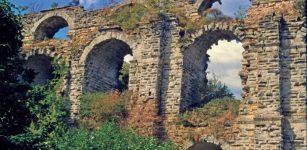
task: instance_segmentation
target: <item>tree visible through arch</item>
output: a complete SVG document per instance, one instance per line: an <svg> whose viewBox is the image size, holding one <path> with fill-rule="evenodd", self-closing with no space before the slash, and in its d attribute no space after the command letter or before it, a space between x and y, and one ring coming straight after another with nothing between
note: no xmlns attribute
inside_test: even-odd
<svg viewBox="0 0 307 150"><path fill-rule="evenodd" d="M228 30L212 29L207 29L209 30L204 31L202 35L197 38L192 44L184 48L184 57L183 61L184 66L183 79L183 91L185 91L183 94L184 99L181 103L181 111L183 111L191 106L200 104L205 102L203 92L206 88L208 80L207 75L207 71L210 59L210 57L208 54L208 50L211 49L212 45L217 44L219 40L226 40L228 41L235 40L239 41L239 39L232 31ZM239 76L239 68L238 71L235 75Z"/></svg>

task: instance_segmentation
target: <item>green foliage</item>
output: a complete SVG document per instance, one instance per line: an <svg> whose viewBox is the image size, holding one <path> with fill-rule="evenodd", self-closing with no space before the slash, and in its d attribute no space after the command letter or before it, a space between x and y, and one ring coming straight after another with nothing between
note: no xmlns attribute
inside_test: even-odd
<svg viewBox="0 0 307 150"><path fill-rule="evenodd" d="M239 109L240 101L235 99L231 97L224 97L220 98L214 99L200 107L192 110L193 111L188 111L184 113L179 116L183 123L185 123L186 124L190 122L183 120L188 120L194 117L195 118L200 118L203 122L201 123L205 123L206 121L207 120L212 119L223 116L225 113L229 111L233 113L233 115L238 116L239 112Z"/></svg>
<svg viewBox="0 0 307 150"><path fill-rule="evenodd" d="M125 30L130 30L134 29L138 27L141 20L144 15L146 14L147 10L146 8L140 5L130 5L121 9L121 11L120 11L114 15L114 22L119 25Z"/></svg>
<svg viewBox="0 0 307 150"><path fill-rule="evenodd" d="M225 112L230 109L233 109L235 114L238 115L239 111L239 107L240 101L237 100L232 97L222 97L224 98L220 98L214 99L204 106L202 109L206 109L210 117L214 117L219 115Z"/></svg>
<svg viewBox="0 0 307 150"><path fill-rule="evenodd" d="M76 150L93 149L120 150L124 149L129 150L166 150L177 149L175 146L168 142L159 144L156 139L147 137L139 136L129 129L121 129L117 127L115 123L107 122L102 124L99 130L95 131L91 131L83 129L79 129L71 128L63 135L56 137L55 142L56 149L63 150Z"/></svg>
<svg viewBox="0 0 307 150"><path fill-rule="evenodd" d="M147 5L150 7L154 8L158 8L159 6L159 0L148 0Z"/></svg>
<svg viewBox="0 0 307 150"><path fill-rule="evenodd" d="M94 103L98 101L103 99L104 98L106 94L102 92L97 92L95 93L86 93L81 96L81 100L80 100L82 104L80 107L80 116L82 117L86 116L91 115L91 108L93 107Z"/></svg>
<svg viewBox="0 0 307 150"><path fill-rule="evenodd" d="M245 9L241 7L239 7L239 9L234 13L236 21L237 20L244 20L247 16L247 9Z"/></svg>
<svg viewBox="0 0 307 150"><path fill-rule="evenodd" d="M300 12L300 13L305 14L306 12L306 1L304 0L296 0L294 4L294 8Z"/></svg>
<svg viewBox="0 0 307 150"><path fill-rule="evenodd" d="M211 100L211 101L199 108L197 108L194 110L192 111L199 112L203 113L203 115L207 115L209 117L214 117L218 116L223 113L231 109L233 109L235 114L238 115L239 111L239 107L240 101L237 100L231 97L221 97L223 98L219 98ZM192 113L188 112L187 113L183 115L187 115L187 116Z"/></svg>
<svg viewBox="0 0 307 150"><path fill-rule="evenodd" d="M9 136L18 134L22 132L26 126L30 123L29 114L30 113L26 106L26 93L29 88L29 84L28 83L31 79L27 77L25 71L22 66L22 61L19 56L19 51L22 44L22 25L20 20L20 16L16 15L18 11L16 7L6 0L1 0L0 3L0 98L0 138L1 148L5 149L9 147L13 146L9 141ZM28 79L21 82L20 80L22 79Z"/></svg>
<svg viewBox="0 0 307 150"><path fill-rule="evenodd" d="M65 131L66 126L65 121L68 113L67 104L68 100L64 97L58 95L57 91L58 91L65 75L67 71L67 68L63 62L57 59L54 59L53 63L54 73L53 71L54 78L46 85L37 85L33 87L28 93L27 107L30 111L31 115L31 124L27 128L24 133L11 137L11 141L22 147L29 149L48 149L52 147L50 141L58 134Z"/></svg>
<svg viewBox="0 0 307 150"><path fill-rule="evenodd" d="M221 21L227 21L232 20L232 18L223 14L221 10L213 8L206 10L203 15L205 16L205 22L207 23Z"/></svg>
<svg viewBox="0 0 307 150"><path fill-rule="evenodd" d="M123 92L122 94L116 91L110 91L112 92L104 93L87 93L83 95L82 94L81 101L82 105L80 109L80 119L79 124L81 128L94 129L95 129L99 127L101 123L108 121L114 121L118 123L120 121L124 120L127 114L126 105L131 95L131 92L127 91Z"/></svg>
<svg viewBox="0 0 307 150"><path fill-rule="evenodd" d="M118 76L119 84L118 82L119 86L118 89L120 90L118 91L123 91L128 89L129 75L129 70L130 64L126 62L124 62L122 66L122 68L119 72L119 78Z"/></svg>
<svg viewBox="0 0 307 150"><path fill-rule="evenodd" d="M234 96L233 94L227 86L216 78L215 74L213 77L213 79L209 79L209 80L206 87L204 87L202 94L202 98L204 103L206 103L214 99L222 98L225 97L229 97L234 98Z"/></svg>

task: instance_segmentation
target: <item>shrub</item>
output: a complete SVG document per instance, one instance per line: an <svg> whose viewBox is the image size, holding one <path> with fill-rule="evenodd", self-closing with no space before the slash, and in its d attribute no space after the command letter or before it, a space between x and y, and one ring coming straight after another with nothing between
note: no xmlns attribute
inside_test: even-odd
<svg viewBox="0 0 307 150"><path fill-rule="evenodd" d="M229 97L234 98L234 96L233 94L227 86L216 78L215 74L213 77L213 79L209 79L209 80L206 87L203 88L201 92L202 92L202 99L203 103L206 103L214 99L222 98L225 97Z"/></svg>
<svg viewBox="0 0 307 150"><path fill-rule="evenodd" d="M179 117L178 123L186 127L205 127L205 128L204 132L196 132L193 134L198 135L212 135L216 137L220 137L227 140L230 139L231 135L226 132L232 129L227 127L234 127L235 122L239 112L239 107L240 101L227 97L223 97L225 98L221 98L215 99L211 101L199 108L194 109L190 111L186 111L185 113L179 115L178 119Z"/></svg>
<svg viewBox="0 0 307 150"><path fill-rule="evenodd" d="M82 104L80 110L80 119L79 124L81 128L94 129L95 129L99 128L100 124L106 121L112 121L119 122L123 120L126 116L127 114L126 105L129 100L131 92L127 91L123 92L122 94L117 91L110 91L112 92L104 93L88 93L84 94L81 98L81 102Z"/></svg>
<svg viewBox="0 0 307 150"><path fill-rule="evenodd" d="M50 140L54 138L54 136L60 133L65 131L66 127L66 121L68 112L67 105L68 99L65 97L60 96L57 92L59 91L65 75L67 71L67 68L63 62L57 59L53 60L53 68L55 69L53 73L54 77L47 85L37 85L33 87L28 93L28 97L27 106L30 111L31 115L31 124L27 127L25 132L21 134L11 137L11 140L18 145L26 149L48 149L52 146Z"/></svg>
<svg viewBox="0 0 307 150"><path fill-rule="evenodd" d="M176 149L176 147L169 142L159 143L156 139L147 137L139 136L131 130L126 128L122 129L118 128L115 123L111 122L104 122L97 131L92 131L84 129L80 129L72 128L67 131L64 135L57 137L54 143L56 149L63 150L72 150L95 149L119 150L123 149L130 150L167 150Z"/></svg>

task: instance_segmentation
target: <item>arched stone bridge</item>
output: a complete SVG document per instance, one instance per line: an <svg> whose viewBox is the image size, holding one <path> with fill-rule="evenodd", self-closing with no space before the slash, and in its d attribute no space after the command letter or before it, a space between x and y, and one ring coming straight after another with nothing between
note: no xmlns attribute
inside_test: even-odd
<svg viewBox="0 0 307 150"><path fill-rule="evenodd" d="M47 10L34 14L25 15L23 19L24 29L24 45L22 51L27 61L25 65L39 72L35 80L38 83L46 83L51 77L51 58L58 57L65 59L70 67L66 90L71 102L71 119L77 119L80 103L79 98L82 93L89 92L106 91L117 88L118 84L117 77L125 55L132 54L134 59L130 61L129 88L140 105L149 101L155 101L159 107L160 115L164 116L166 122L170 122L179 113L185 110L198 101L198 87L205 83L208 56L206 53L213 43L221 39L231 40L235 39L241 41L245 50L243 54L242 69L240 73L244 92L240 108L240 113L238 121L238 129L234 132L235 138L227 149L301 149L307 148L306 103L306 17L292 10L293 0L252 0L252 5L248 12L248 18L241 22L221 22L204 25L202 29L190 36L189 41L183 44L179 33L181 29L175 16L171 16L148 23L142 23L136 31L124 31L118 26L114 25L103 17L106 11L115 11L120 5L112 8L92 11L86 11L81 7L66 7ZM216 0L207 1L199 0L177 0L174 4L185 9L187 16L197 19L199 13L211 6ZM52 38L59 29L66 26L70 27L68 34L71 40L61 40Z"/></svg>

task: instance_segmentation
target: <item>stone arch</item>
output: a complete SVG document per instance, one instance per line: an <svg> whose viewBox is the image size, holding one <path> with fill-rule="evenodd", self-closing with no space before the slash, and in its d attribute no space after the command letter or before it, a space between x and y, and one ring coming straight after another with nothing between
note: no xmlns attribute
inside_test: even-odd
<svg viewBox="0 0 307 150"><path fill-rule="evenodd" d="M209 56L206 51L209 50L213 44L217 44L218 40L226 40L228 41L233 40L237 40L243 42L245 35L243 29L240 24L230 23L211 23L213 24L205 25L198 33L191 35L192 41L188 44L182 48L183 54L183 91L183 100L180 105L180 112L184 111L190 107L197 104L202 103L201 98L199 91L201 90L200 87L204 87L207 83L207 76L206 71L208 67Z"/></svg>
<svg viewBox="0 0 307 150"><path fill-rule="evenodd" d="M46 47L42 48L35 48L28 50L24 50L27 52L23 52L23 57L26 61L30 56L37 55L46 55L46 56L54 58L55 57L62 58L62 56L61 55L57 55L59 54L53 50L55 49L52 47Z"/></svg>
<svg viewBox="0 0 307 150"><path fill-rule="evenodd" d="M123 64L123 60L124 56L128 54L133 55L133 51L137 45L131 40L132 38L124 34L117 32L108 32L99 36L92 41L84 50L80 58L79 62L84 68L84 74L83 72L84 77L82 87L82 92L98 92L102 91L104 92L113 89L118 89L118 73L121 68Z"/></svg>
<svg viewBox="0 0 307 150"><path fill-rule="evenodd" d="M135 40L135 37L127 35L127 34L121 32L113 31L106 31L108 32L103 32L103 33L99 35L90 42L84 49L80 58L79 63L82 65L84 65L87 57L91 51L94 47L96 45L100 43L109 39L116 39L124 42L127 43L132 50L133 55L134 53L134 51L137 47L138 41Z"/></svg>
<svg viewBox="0 0 307 150"><path fill-rule="evenodd" d="M33 34L33 39L36 40L44 40L45 37L50 38L52 38L57 31L62 28L68 26L70 30L74 29L75 27L75 25L73 19L69 15L64 12L50 12L45 15L38 21L37 21L31 29L31 33Z"/></svg>
<svg viewBox="0 0 307 150"><path fill-rule="evenodd" d="M52 57L48 56L49 55L39 54L37 53L33 55L28 55L30 56L26 57L26 62L25 60L24 66L26 69L30 69L35 72L35 76L33 80L33 84L47 84L49 80L53 78L52 71L53 71L52 64Z"/></svg>

